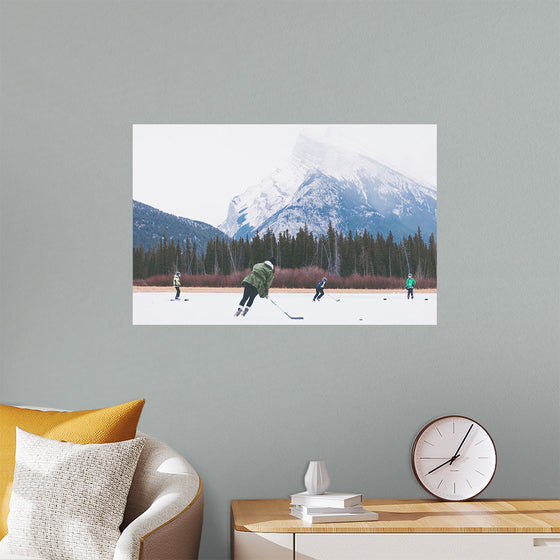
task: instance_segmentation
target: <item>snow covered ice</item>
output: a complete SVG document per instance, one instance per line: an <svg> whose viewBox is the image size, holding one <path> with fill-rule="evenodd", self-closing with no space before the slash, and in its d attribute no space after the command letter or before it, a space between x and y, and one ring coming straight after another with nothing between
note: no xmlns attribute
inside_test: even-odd
<svg viewBox="0 0 560 560"><path fill-rule="evenodd" d="M303 316L304 320L292 320L270 301L257 297L246 317L233 317L242 295L242 290L227 292L190 292L186 288L181 291L181 300L171 301L175 292L141 292L133 294L133 324L138 325L299 325L437 325L437 293L415 293L414 300L407 300L406 292L368 293L326 293L320 302L312 302L314 292L271 292L270 296L284 311L293 316Z"/></svg>

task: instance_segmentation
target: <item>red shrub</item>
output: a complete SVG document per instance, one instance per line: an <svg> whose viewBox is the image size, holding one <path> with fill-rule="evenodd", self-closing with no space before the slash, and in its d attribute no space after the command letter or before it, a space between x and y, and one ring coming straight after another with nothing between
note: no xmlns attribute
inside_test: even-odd
<svg viewBox="0 0 560 560"><path fill-rule="evenodd" d="M246 274L242 271L237 271L228 275L212 275L214 274L203 275L181 274L181 285L187 287L237 287L240 285L243 278Z"/></svg>
<svg viewBox="0 0 560 560"><path fill-rule="evenodd" d="M173 275L156 275L158 276L153 276L146 279L147 286L173 286Z"/></svg>
<svg viewBox="0 0 560 560"><path fill-rule="evenodd" d="M324 270L317 267L308 267L296 269L285 269L279 268L275 273L272 287L279 288L313 289L324 276L328 279L326 287L332 289L384 289L399 290L405 288L405 278L374 276L363 276L356 274L344 277L328 273ZM243 278L251 271L247 269L242 271L236 271L228 275L203 275L181 274L181 286L186 287L240 287ZM135 279L132 285L139 286L173 286L173 275L159 275L150 277L145 280ZM416 288L437 289L437 279L417 279Z"/></svg>

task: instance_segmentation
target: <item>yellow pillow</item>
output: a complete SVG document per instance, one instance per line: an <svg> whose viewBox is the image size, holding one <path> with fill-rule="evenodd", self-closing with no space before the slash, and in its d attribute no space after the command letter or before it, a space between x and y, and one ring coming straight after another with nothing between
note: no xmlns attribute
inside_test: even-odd
<svg viewBox="0 0 560 560"><path fill-rule="evenodd" d="M69 412L43 411L0 405L0 540L7 532L7 519L14 472L16 437L16 427L37 435L47 438L81 444L102 443L111 443L134 438L141 411L145 401L141 399L119 405L101 409Z"/></svg>

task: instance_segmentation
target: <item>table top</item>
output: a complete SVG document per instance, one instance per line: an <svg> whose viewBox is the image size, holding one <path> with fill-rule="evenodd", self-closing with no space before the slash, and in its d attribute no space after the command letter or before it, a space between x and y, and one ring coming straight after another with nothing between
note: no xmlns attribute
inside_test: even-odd
<svg viewBox="0 0 560 560"><path fill-rule="evenodd" d="M289 515L289 499L269 499L267 500L235 500L231 502L233 527L238 531L268 533L450 533L560 533L560 500L489 500L458 502L447 502L431 500L365 499L362 505L367 509L378 513L379 521L309 524Z"/></svg>

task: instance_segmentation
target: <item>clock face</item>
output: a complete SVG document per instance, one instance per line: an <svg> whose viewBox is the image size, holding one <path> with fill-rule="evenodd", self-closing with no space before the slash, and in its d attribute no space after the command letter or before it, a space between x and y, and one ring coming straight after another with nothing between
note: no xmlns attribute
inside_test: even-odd
<svg viewBox="0 0 560 560"><path fill-rule="evenodd" d="M432 422L422 429L415 441L412 452L412 464L415 475L422 486L433 495L444 500L455 501L467 500L481 493L488 485L494 476L497 460L495 447L491 437L485 429L475 421L462 416L446 416Z"/></svg>

